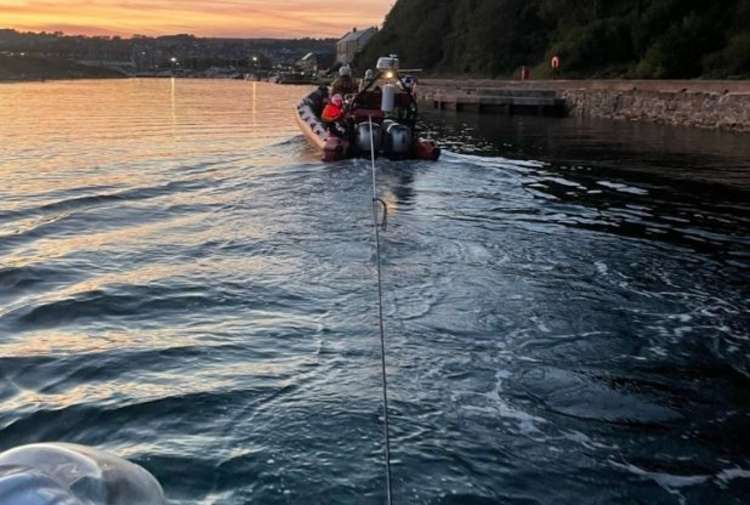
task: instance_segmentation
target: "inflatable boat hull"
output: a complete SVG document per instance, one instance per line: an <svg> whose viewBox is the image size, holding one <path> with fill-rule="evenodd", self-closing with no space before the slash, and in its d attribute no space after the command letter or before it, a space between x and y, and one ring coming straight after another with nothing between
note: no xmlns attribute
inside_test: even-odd
<svg viewBox="0 0 750 505"><path fill-rule="evenodd" d="M333 162L345 159L359 157L368 153L361 153L351 145L351 142L332 133L329 128L313 110L313 93L302 100L296 108L295 113L296 122L309 143L322 153L322 161L327 162ZM412 148L406 156L400 156L401 159L420 159L432 161L437 161L441 153L440 149L432 140L416 139L413 144ZM385 118L381 110L363 110L359 109L350 113L351 119L356 122L372 119L378 123L382 123Z"/></svg>
<svg viewBox="0 0 750 505"><path fill-rule="evenodd" d="M311 106L304 101L298 105L295 117L299 127L310 144L322 153L322 160L326 162L332 162L341 160L347 158L347 154L349 150L349 143L345 140L333 135L323 123L314 113Z"/></svg>

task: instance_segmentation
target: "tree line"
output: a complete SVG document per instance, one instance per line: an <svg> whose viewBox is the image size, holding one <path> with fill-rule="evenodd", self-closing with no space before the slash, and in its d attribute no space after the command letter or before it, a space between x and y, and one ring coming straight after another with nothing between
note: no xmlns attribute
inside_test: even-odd
<svg viewBox="0 0 750 505"><path fill-rule="evenodd" d="M372 66L379 55L398 53L405 65L443 74L467 74L491 77L507 77L515 74L522 65L531 67L537 76L550 75L549 62L553 54L561 57L563 74L570 77L681 78L725 78L750 76L750 0L398 0L386 18L383 28L370 42L358 59L359 66Z"/></svg>

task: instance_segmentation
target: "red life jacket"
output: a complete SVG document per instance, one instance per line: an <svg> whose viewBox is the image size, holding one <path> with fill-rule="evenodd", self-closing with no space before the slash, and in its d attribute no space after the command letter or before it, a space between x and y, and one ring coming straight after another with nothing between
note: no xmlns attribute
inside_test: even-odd
<svg viewBox="0 0 750 505"><path fill-rule="evenodd" d="M332 103L328 103L324 109L322 115L323 121L331 123L339 120L343 115L343 108L339 107Z"/></svg>

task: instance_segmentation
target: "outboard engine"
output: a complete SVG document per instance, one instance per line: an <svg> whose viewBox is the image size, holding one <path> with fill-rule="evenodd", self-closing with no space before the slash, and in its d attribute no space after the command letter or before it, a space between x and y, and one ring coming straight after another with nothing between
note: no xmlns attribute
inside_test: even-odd
<svg viewBox="0 0 750 505"><path fill-rule="evenodd" d="M382 88L381 109L384 113L388 114L393 112L395 108L396 100L396 87L391 84L385 84Z"/></svg>
<svg viewBox="0 0 750 505"><path fill-rule="evenodd" d="M362 122L357 125L355 143L357 150L361 153L365 153L369 154L371 149L371 145L370 122ZM376 153L380 151L382 147L382 129L380 125L373 123L372 134L372 139L374 143L374 149Z"/></svg>
<svg viewBox="0 0 750 505"><path fill-rule="evenodd" d="M384 140L384 151L386 156L395 158L404 157L410 154L413 144L413 136L410 128L394 121L389 120L384 122L383 126L385 131Z"/></svg>

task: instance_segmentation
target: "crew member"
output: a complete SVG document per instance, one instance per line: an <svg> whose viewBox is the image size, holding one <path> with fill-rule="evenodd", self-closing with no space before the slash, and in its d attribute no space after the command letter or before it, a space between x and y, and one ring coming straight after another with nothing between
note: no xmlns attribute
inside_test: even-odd
<svg viewBox="0 0 750 505"><path fill-rule="evenodd" d="M363 79L360 83L359 90L361 92L368 88L375 79L375 74L372 69L368 69L365 74Z"/></svg>
<svg viewBox="0 0 750 505"><path fill-rule="evenodd" d="M344 129L340 122L344 116L344 101L341 95L335 93L323 110L321 118L331 132L339 136L343 135Z"/></svg>
<svg viewBox="0 0 750 505"><path fill-rule="evenodd" d="M339 76L333 84L332 86L331 95L338 95L344 96L357 93L357 87L352 77L352 71L349 65L344 65L339 70Z"/></svg>

